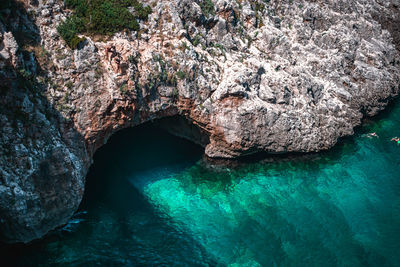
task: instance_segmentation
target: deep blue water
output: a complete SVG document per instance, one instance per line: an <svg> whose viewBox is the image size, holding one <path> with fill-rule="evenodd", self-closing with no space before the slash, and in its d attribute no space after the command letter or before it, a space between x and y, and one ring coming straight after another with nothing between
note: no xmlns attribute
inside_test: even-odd
<svg viewBox="0 0 400 267"><path fill-rule="evenodd" d="M124 130L112 137L108 143L96 153L94 163L88 176L87 190L79 212L67 226L32 244L2 247L3 261L22 266L29 265L76 265L179 266L400 266L400 146L389 140L395 136L400 136L400 101L396 102L383 114L364 123L353 137L345 138L333 149L327 152L304 156L253 159L228 165L215 165L203 161L201 148L149 125ZM368 132L376 132L380 138L368 137Z"/></svg>

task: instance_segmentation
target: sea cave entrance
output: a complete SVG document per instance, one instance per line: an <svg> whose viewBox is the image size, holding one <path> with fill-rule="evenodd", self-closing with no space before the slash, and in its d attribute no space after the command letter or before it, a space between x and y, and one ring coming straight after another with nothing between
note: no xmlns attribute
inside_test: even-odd
<svg viewBox="0 0 400 267"><path fill-rule="evenodd" d="M146 182L146 174L153 173L152 179L156 179L155 175L166 175L170 172L184 167L193 164L201 158L204 153L204 148L192 141L190 141L186 138L197 138L201 143L199 136L187 136L195 131L188 128L188 124L184 125L180 117L176 116L150 122L134 127L123 129L111 136L107 143L103 146L95 153L93 164L90 168L86 179L85 194L81 206L85 205L101 195L100 193L112 186L120 179L129 180L136 184ZM170 128L171 131L166 130L168 124L176 128ZM183 129L179 134L178 131L179 124ZM171 132L178 133L173 135Z"/></svg>
<svg viewBox="0 0 400 267"><path fill-rule="evenodd" d="M67 248L76 253L80 250L94 253L86 256L97 263L114 264L119 259L123 265L143 265L156 263L170 265L186 263L192 266L195 262L212 263L213 261L196 241L179 227L174 224L168 216L157 209L145 195L146 185L169 176L174 175L198 162L204 153L204 149L193 142L165 131L165 125L179 125L181 119L176 116L121 130L112 136L107 143L94 154L94 162L89 171L87 177L84 197L75 218L77 225L75 229L73 223L68 223L74 239L87 240L78 248L76 240ZM70 257L84 262L84 257L75 255ZM188 127L181 134L187 137Z"/></svg>

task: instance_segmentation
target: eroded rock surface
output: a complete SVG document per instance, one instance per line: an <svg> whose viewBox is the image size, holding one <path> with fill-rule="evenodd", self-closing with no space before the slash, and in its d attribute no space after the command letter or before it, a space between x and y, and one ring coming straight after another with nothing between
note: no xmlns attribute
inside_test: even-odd
<svg viewBox="0 0 400 267"><path fill-rule="evenodd" d="M83 195L85 176L94 153L115 131L151 120L178 115L181 119L169 120L170 130L205 146L205 153L210 157L232 158L261 151L274 153L319 151L332 147L340 137L353 134L353 128L360 124L362 117L376 115L400 90L400 66L398 25L400 10L400 1L357 0L257 1L213 0L211 8L205 8L204 1L142 1L152 7L153 11L147 22L141 22L139 34L135 32L118 33L106 40L86 36L86 41L76 50L70 50L55 29L72 11L64 9L62 1L48 0L44 1L21 1L21 9L5 11L9 16L0 21L0 76L2 83L0 146L0 230L4 240L11 242L26 242L42 236L50 230L66 222L76 209ZM20 37L30 35L30 42ZM192 126L186 127L182 119Z"/></svg>

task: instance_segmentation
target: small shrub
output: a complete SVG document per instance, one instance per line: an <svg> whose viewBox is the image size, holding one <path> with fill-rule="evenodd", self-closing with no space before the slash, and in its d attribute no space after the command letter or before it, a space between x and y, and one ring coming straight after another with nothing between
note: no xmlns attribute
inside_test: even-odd
<svg viewBox="0 0 400 267"><path fill-rule="evenodd" d="M186 42L184 41L180 44L179 49L183 52L184 52L188 49L190 49Z"/></svg>
<svg viewBox="0 0 400 267"><path fill-rule="evenodd" d="M78 44L85 39L79 38L76 34L83 31L85 27L84 25L84 21L80 18L74 15L74 16L67 18L67 20L60 24L57 28L57 30L60 35L72 49L75 49Z"/></svg>
<svg viewBox="0 0 400 267"><path fill-rule="evenodd" d="M247 36L247 41L248 39L247 46L249 48L250 48L253 41L253 39L249 36Z"/></svg>
<svg viewBox="0 0 400 267"><path fill-rule="evenodd" d="M175 99L177 99L179 95L179 90L178 92L177 88L174 88L172 92L172 97Z"/></svg>
<svg viewBox="0 0 400 267"><path fill-rule="evenodd" d="M100 79L103 75L103 69L100 63L98 63L95 70L95 76L93 76L97 79Z"/></svg>
<svg viewBox="0 0 400 267"><path fill-rule="evenodd" d="M177 84L177 80L176 75L172 73L168 73L166 81L167 85L176 86Z"/></svg>
<svg viewBox="0 0 400 267"><path fill-rule="evenodd" d="M33 75L31 72L25 69L19 69L18 71L19 73L22 77L23 78L27 80L32 80L34 76Z"/></svg>
<svg viewBox="0 0 400 267"><path fill-rule="evenodd" d="M121 94L126 95L130 89L129 88L127 84L126 83L120 86L120 90Z"/></svg>
<svg viewBox="0 0 400 267"><path fill-rule="evenodd" d="M44 46L40 46L40 51L39 56L42 57L46 57L50 56L50 53L46 50Z"/></svg>
<svg viewBox="0 0 400 267"><path fill-rule="evenodd" d="M79 37L75 35L69 43L69 45L72 49L76 49L80 43L81 43L87 39L83 37Z"/></svg>
<svg viewBox="0 0 400 267"><path fill-rule="evenodd" d="M225 47L221 44L216 44L215 47L218 48L223 52L225 51Z"/></svg>
<svg viewBox="0 0 400 267"><path fill-rule="evenodd" d="M203 13L206 17L209 17L210 15L214 16L215 14L214 5L212 1L210 0L203 0L200 4L201 9Z"/></svg>
<svg viewBox="0 0 400 267"><path fill-rule="evenodd" d="M195 46L196 47L199 43L200 45L200 37L201 36L197 35L193 38L192 42L193 46Z"/></svg>
<svg viewBox="0 0 400 267"><path fill-rule="evenodd" d="M106 35L110 36L119 31L128 30L139 31L139 25L138 20L147 20L148 16L152 11L149 6L144 6L136 0L65 0L66 7L75 10L74 15L68 18L65 22L61 23L57 29L60 35L67 43L71 48L75 48L82 40L79 41L76 37L78 33L84 33ZM133 7L135 11L133 15L128 9L128 7Z"/></svg>
<svg viewBox="0 0 400 267"><path fill-rule="evenodd" d="M100 4L100 3L93 8L90 13L90 19L91 19L87 25L87 32L92 33L107 35L111 35L118 31L123 31L121 30L127 29L136 31L139 30L139 25L136 19L127 9L120 6L111 1L105 1Z"/></svg>
<svg viewBox="0 0 400 267"><path fill-rule="evenodd" d="M180 71L177 71L176 76L177 74L177 77L181 80L185 79L186 75L185 72L181 71L183 70L178 70Z"/></svg>
<svg viewBox="0 0 400 267"><path fill-rule="evenodd" d="M68 89L72 89L73 85L74 84L70 81L68 81L65 85Z"/></svg>
<svg viewBox="0 0 400 267"><path fill-rule="evenodd" d="M133 55L133 54L129 56L128 57L128 62L131 64L136 65L139 61L140 56L139 54Z"/></svg>

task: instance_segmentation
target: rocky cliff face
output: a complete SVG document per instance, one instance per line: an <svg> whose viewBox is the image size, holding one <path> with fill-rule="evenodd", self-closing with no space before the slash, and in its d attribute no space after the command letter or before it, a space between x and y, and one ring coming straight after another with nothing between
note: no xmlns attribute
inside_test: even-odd
<svg viewBox="0 0 400 267"><path fill-rule="evenodd" d="M166 117L179 116L162 123L165 127L204 146L206 155L213 157L231 158L262 151L274 153L318 151L332 147L340 137L353 134L353 128L359 124L363 116L376 115L400 90L400 62L399 49L400 1L356 0L263 1L259 0L241 1L230 0L194 1L142 1L154 9L147 22L141 22L139 32L116 33L112 38L90 36L75 50L71 50L60 37L55 28L73 11L64 8L63 1L49 0L12 2L15 7L1 10L0 33L1 128L0 133L0 231L4 242L26 242L42 236L50 230L66 222L78 206L83 195L85 176L94 152L116 131L152 120Z"/></svg>

